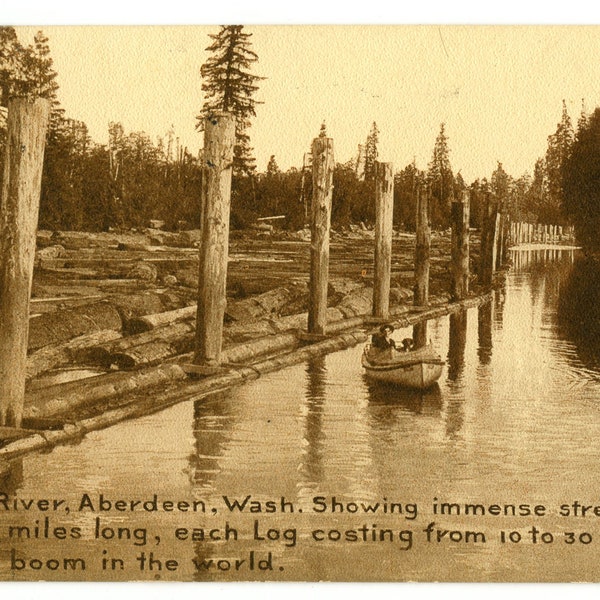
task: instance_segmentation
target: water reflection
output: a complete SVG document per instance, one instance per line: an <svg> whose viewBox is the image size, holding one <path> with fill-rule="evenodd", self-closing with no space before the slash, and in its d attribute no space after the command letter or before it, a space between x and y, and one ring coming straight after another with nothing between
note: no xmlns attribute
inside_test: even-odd
<svg viewBox="0 0 600 600"><path fill-rule="evenodd" d="M214 483L221 469L219 464L223 454L223 445L233 424L231 416L228 409L227 392L222 392L194 402L194 418L193 431L195 442L195 451L190 457L190 476L197 496L202 497L213 492L215 488Z"/></svg>
<svg viewBox="0 0 600 600"><path fill-rule="evenodd" d="M569 275L564 284L560 288L558 295L558 321L561 333L575 344L577 353L580 359L586 366L596 369L600 367L600 263L593 258L582 256L575 260Z"/></svg>
<svg viewBox="0 0 600 600"><path fill-rule="evenodd" d="M464 369L465 360L464 356L465 352L467 327L467 309L462 309L449 315L449 339L448 362L448 380L452 382L459 380Z"/></svg>
<svg viewBox="0 0 600 600"><path fill-rule="evenodd" d="M378 405L377 419L384 421L391 417L398 411L403 411L419 415L440 417L442 404L441 389L437 383L426 390L414 390L405 388L389 383L371 380L367 377L363 376L371 408Z"/></svg>
<svg viewBox="0 0 600 600"><path fill-rule="evenodd" d="M324 356L319 356L310 360L306 366L306 411L304 429L304 437L307 443L306 448L305 459L301 468L305 473L308 482L313 482L313 487L323 478L323 471L324 432L323 427L324 411L327 374L326 361Z"/></svg>
<svg viewBox="0 0 600 600"><path fill-rule="evenodd" d="M137 498L156 493L168 499L201 499L220 508L219 515L105 514L106 524L138 525L150 522L163 537L160 550L189 566L171 577L182 579L246 579L262 577L262 573L193 570L191 560L247 558L249 550L269 551L285 571L265 574L265 578L302 580L357 579L404 580L503 580L597 579L600 546L532 548L531 544L508 551L497 543L474 546L416 544L410 552L382 544L317 543L309 536L312 528L354 529L362 525L422 528L430 517L425 511L415 523L382 514L276 514L260 517L262 523L275 528L297 526L303 538L292 550L275 541L256 544L252 539L252 515L224 511L222 497L287 498L299 506L310 506L313 496L336 497L339 502L357 502L367 499L417 502L427 508L434 496L443 501L542 503L556 508L567 496L584 500L600 497L600 411L597 400L600 396L600 267L579 261L568 278L569 254L526 251L515 256L515 267L509 275L505 293L487 304L429 322L427 334L447 362L447 370L438 385L421 393L366 379L360 366L361 347L354 347L273 373L222 394L178 405L160 413L86 436L78 446L55 448L50 454L30 455L0 475L0 490L26 497L64 497L75 503L83 490L116 498ZM245 534L235 543L172 540L174 527L223 527L225 520ZM551 532L584 525L550 513L542 524ZM484 529L530 527L530 522L501 519L481 522ZM454 514L447 525L462 530L473 528L475 520ZM23 578L28 575L11 573L6 551L0 550L1 576ZM46 552L64 552L62 541L43 540ZM22 552L35 556L35 540L22 540ZM0 513L0 526L5 532L12 515ZM86 538L86 552L98 554L99 547ZM73 524L81 525L86 515L73 514ZM410 335L407 327L397 338ZM584 376L586 388L577 387Z"/></svg>
<svg viewBox="0 0 600 600"><path fill-rule="evenodd" d="M478 356L481 365L486 365L491 362L493 345L492 338L492 329L493 307L492 302L485 302L478 307Z"/></svg>

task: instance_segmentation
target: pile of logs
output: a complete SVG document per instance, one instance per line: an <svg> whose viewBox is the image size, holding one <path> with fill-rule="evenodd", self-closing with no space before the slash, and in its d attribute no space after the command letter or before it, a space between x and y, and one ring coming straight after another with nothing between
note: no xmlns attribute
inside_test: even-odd
<svg viewBox="0 0 600 600"><path fill-rule="evenodd" d="M31 319L27 376L30 380L50 371L78 366L101 368L107 370L129 370L160 363L193 350L197 307L193 304L180 306L182 299L168 293L147 292L135 295L119 296L91 304L43 314ZM305 329L307 321L307 290L305 285L295 284L277 288L251 298L229 302L226 310L224 340L229 345L286 332ZM333 321L369 313L373 289L358 282L342 281L330 284L329 299L328 318ZM394 288L391 295L393 300L402 301L411 295L411 290Z"/></svg>

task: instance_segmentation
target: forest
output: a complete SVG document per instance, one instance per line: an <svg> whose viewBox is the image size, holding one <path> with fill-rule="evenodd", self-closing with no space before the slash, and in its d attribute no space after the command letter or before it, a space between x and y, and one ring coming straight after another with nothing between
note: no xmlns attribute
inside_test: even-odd
<svg viewBox="0 0 600 600"><path fill-rule="evenodd" d="M51 99L52 109L45 154L39 222L40 229L95 231L147 227L152 220L162 221L165 230L198 228L202 180L202 151L196 156L183 147L174 129L155 140L142 131L126 131L121 122L109 123L108 145L92 141L85 123L69 118L58 101L58 74L54 69L48 40L40 30L31 46L22 46L13 27L1 27L0 32L0 71L1 107L6 107L10 95L38 95ZM549 135L546 153L537 160L530 174L509 175L499 161L494 172L467 183L451 164L450 142L443 123L432 145L431 160L423 171L413 163L397 169L394 179L394 227L408 231L414 230L416 186L427 185L431 199L431 224L436 230L448 229L451 200L467 192L471 201L471 227L479 227L483 202L491 196L513 220L553 224L586 223L586 217L576 219L577 210L581 208L576 175L566 173L566 168L580 169L570 158L586 129L597 122L583 107L575 128L563 100L562 115L555 132ZM205 98L197 116L199 130L203 119L213 110L230 110L238 121L232 187L231 227L235 229L250 227L260 218L283 215L276 226L294 231L306 226L311 194L311 168L308 147L296 166L282 172L274 155L262 171L256 167L248 131L255 113L253 95L263 78L251 72L259 57L252 51L251 36L242 26L222 26L212 38L210 59L199 68ZM335 165L332 226L339 230L355 225L372 226L374 219L374 165L378 158L378 127L374 121L369 132L357 132L357 155ZM0 108L0 137L5 137L6 108ZM327 136L326 122L314 136ZM225 81L223 74L233 72L238 76Z"/></svg>

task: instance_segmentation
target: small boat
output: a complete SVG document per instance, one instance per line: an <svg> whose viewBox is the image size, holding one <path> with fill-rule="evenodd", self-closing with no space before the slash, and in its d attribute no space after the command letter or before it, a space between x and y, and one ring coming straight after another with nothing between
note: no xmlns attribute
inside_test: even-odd
<svg viewBox="0 0 600 600"><path fill-rule="evenodd" d="M367 345L362 356L362 365L365 369L366 375L373 379L386 382L413 389L426 389L433 385L440 377L445 363L430 344L419 349L405 352L393 349L381 350L374 349Z"/></svg>

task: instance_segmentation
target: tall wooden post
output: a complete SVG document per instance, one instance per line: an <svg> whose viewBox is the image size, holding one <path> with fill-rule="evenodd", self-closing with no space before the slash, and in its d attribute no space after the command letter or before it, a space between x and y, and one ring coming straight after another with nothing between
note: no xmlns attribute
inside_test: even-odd
<svg viewBox="0 0 600 600"><path fill-rule="evenodd" d="M415 306L424 306L428 304L430 259L430 239L431 233L429 221L429 188L426 186L417 186L416 219L415 271L414 299L413 302Z"/></svg>
<svg viewBox="0 0 600 600"><path fill-rule="evenodd" d="M497 243L496 236L497 223L499 215L497 211L498 209L497 202L488 194L486 200L486 204L484 208L484 217L482 227L480 257L480 272L481 282L483 286L489 287L492 283L496 257L496 247Z"/></svg>
<svg viewBox="0 0 600 600"><path fill-rule="evenodd" d="M494 272L499 268L500 264L499 264L501 237L501 227L502 221L500 212L496 212L495 223L493 231L494 235L493 235L492 258L492 266Z"/></svg>
<svg viewBox="0 0 600 600"><path fill-rule="evenodd" d="M495 244L494 248L495 252L494 259L494 269L497 270L501 268L504 254L505 234L505 214L501 210L497 215L495 237Z"/></svg>
<svg viewBox="0 0 600 600"><path fill-rule="evenodd" d="M208 367L217 367L220 363L222 344L223 321L226 304L226 285L228 256L230 205L233 152L235 140L235 119L233 115L224 112L216 113L205 120L203 168L199 281L195 355L194 360L195 364Z"/></svg>
<svg viewBox="0 0 600 600"><path fill-rule="evenodd" d="M29 325L29 307L35 251L44 153L50 103L44 99L13 98L9 102L2 188L0 200L0 426L20 427L24 401L26 370L26 360Z"/></svg>
<svg viewBox="0 0 600 600"><path fill-rule="evenodd" d="M382 163L376 162L375 167L376 211L375 240L374 268L373 307L373 316L378 318L387 319L389 315L389 304L391 269L393 221L393 194L394 184L392 163Z"/></svg>
<svg viewBox="0 0 600 600"><path fill-rule="evenodd" d="M334 159L333 148L333 138L320 137L313 140L312 149L313 191L311 210L311 260L308 323L308 334L324 335L327 322L327 295L329 268L329 239L332 201Z"/></svg>
<svg viewBox="0 0 600 600"><path fill-rule="evenodd" d="M418 306L424 306L428 305L429 287L430 255L430 239L431 233L429 221L429 186L420 185L417 187L416 218L415 272L415 279L413 305ZM421 348L427 344L427 321L417 323L413 327L413 337L415 348Z"/></svg>
<svg viewBox="0 0 600 600"><path fill-rule="evenodd" d="M461 200L453 202L451 208L452 234L451 244L452 272L451 296L455 301L463 298L469 293L469 198L468 194L464 192Z"/></svg>

